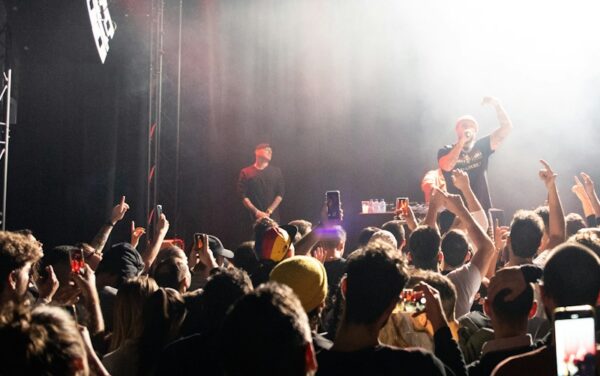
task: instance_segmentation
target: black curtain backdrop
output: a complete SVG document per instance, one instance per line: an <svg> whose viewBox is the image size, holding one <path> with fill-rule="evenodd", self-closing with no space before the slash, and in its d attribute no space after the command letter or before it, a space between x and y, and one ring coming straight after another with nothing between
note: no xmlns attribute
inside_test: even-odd
<svg viewBox="0 0 600 376"><path fill-rule="evenodd" d="M179 149L179 173L175 174L176 149L172 116L176 98L172 80L167 83L164 101L169 110L168 126L163 127L160 200L171 223L171 236L183 237L189 244L193 231L217 234L230 249L247 237L246 215L235 190L239 170L252 163L255 144L268 141L273 146L273 164L283 169L287 192L280 210L284 221L302 218L316 221L326 190L340 189L348 228L356 228L361 199L407 196L421 202L420 179L427 170L436 167L437 148L454 141L453 120L472 111L480 121L482 135L498 126L493 111L479 106L482 96L492 94L501 97L515 124L515 131L490 161L490 181L494 205L507 210L507 219L517 207L531 208L545 201L545 191L537 176L538 158L548 158L561 175L561 190L567 211L581 210L569 193L571 175L583 169L600 178L596 167L598 132L561 133L553 123L532 115L530 103L513 98L515 90L481 81L481 87L449 87L446 92L435 91L440 71L431 71L422 53L416 52L417 41L407 37L395 14L364 14L362 1L184 1L181 122ZM145 219L147 138L149 1L112 1L110 13L119 26L105 65L95 56L84 7L65 0L20 1L9 13L18 52L18 124L13 127L9 189L8 228L31 228L48 245L90 240L122 194L133 207L112 238L113 242L126 240L130 219L142 224ZM176 75L177 1L168 2L167 15L165 72L170 80ZM178 187L178 217L172 193ZM597 109L589 116L598 121Z"/></svg>

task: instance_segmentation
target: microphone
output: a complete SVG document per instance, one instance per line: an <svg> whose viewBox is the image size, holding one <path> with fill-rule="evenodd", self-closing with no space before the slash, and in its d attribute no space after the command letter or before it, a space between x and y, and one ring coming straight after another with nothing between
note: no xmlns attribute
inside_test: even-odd
<svg viewBox="0 0 600 376"><path fill-rule="evenodd" d="M465 137L470 140L473 136L473 131L471 130L466 130L464 133Z"/></svg>

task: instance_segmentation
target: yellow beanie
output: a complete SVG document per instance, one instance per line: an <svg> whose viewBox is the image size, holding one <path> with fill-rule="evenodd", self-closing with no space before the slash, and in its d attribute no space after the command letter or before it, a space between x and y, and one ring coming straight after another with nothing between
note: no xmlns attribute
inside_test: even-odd
<svg viewBox="0 0 600 376"><path fill-rule="evenodd" d="M290 287L297 295L304 309L308 313L318 307L326 298L328 291L327 276L326 271L322 263L312 257L304 256L295 256L282 261L274 267L270 274L270 280L284 284Z"/></svg>

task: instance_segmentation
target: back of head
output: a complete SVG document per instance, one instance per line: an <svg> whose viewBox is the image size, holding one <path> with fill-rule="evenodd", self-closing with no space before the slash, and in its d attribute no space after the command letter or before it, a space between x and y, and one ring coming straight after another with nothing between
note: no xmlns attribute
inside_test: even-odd
<svg viewBox="0 0 600 376"><path fill-rule="evenodd" d="M150 267L149 274L153 274L155 269L157 265L161 263L163 260L171 258L180 258L187 262L187 256L183 250L179 247L174 245L170 245L166 247L161 249L160 249L155 259Z"/></svg>
<svg viewBox="0 0 600 376"><path fill-rule="evenodd" d="M256 220L253 226L255 246L255 250L258 257L260 257L260 251L262 247L262 241L264 233L271 228L275 227L279 224L272 219L268 217L264 217Z"/></svg>
<svg viewBox="0 0 600 376"><path fill-rule="evenodd" d="M382 242L375 242L352 253L348 260L346 267L346 289L345 293L346 303L345 317L348 322L358 324L374 324L396 298L397 300L408 279L406 268L396 249Z"/></svg>
<svg viewBox="0 0 600 376"><path fill-rule="evenodd" d="M394 248L396 249L398 248L398 244L395 237L394 237L392 233L386 230L379 230L372 235L369 241L369 243L377 241L381 241L386 243L390 245Z"/></svg>
<svg viewBox="0 0 600 376"><path fill-rule="evenodd" d="M510 228L510 244L513 254L518 257L525 258L530 258L534 256L539 249L544 231L544 224L541 217L533 211L519 210L515 214L512 220Z"/></svg>
<svg viewBox="0 0 600 376"><path fill-rule="evenodd" d="M326 239L321 241L319 244L321 246L326 250L338 249L343 252L342 246L346 243L347 234L345 230L340 226L332 226L334 227L316 229L315 231L318 231L322 233Z"/></svg>
<svg viewBox="0 0 600 376"><path fill-rule="evenodd" d="M186 315L186 311L185 304L180 294L176 290L169 288L159 288L146 299L143 306L142 315L143 328L139 341L139 352L138 356L139 374L142 375L150 373L157 361L156 357L167 344L178 338L181 325Z"/></svg>
<svg viewBox="0 0 600 376"><path fill-rule="evenodd" d="M248 241L241 244L235 249L234 253L234 257L232 261L234 265L238 268L245 270L249 274L253 274L258 267L258 260L254 248L255 246L254 241Z"/></svg>
<svg viewBox="0 0 600 376"><path fill-rule="evenodd" d="M359 234L358 239L358 246L361 247L366 246L368 243L373 234L380 230L378 227L370 226L362 229Z"/></svg>
<svg viewBox="0 0 600 376"><path fill-rule="evenodd" d="M140 276L131 278L125 281L118 290L115 301L113 323L113 333L111 337L111 342L110 349L115 350L127 339L136 339L141 335L142 329L142 310L147 298L158 289L157 283L151 278L147 276Z"/></svg>
<svg viewBox="0 0 600 376"><path fill-rule="evenodd" d="M151 275L160 287L169 287L180 291L181 284L190 274L188 266L185 260L178 257L167 257L169 258L164 258L154 266Z"/></svg>
<svg viewBox="0 0 600 376"><path fill-rule="evenodd" d="M543 231L546 232L549 228L549 207L547 206L540 206L535 209L532 211L536 214L542 219L543 223Z"/></svg>
<svg viewBox="0 0 600 376"><path fill-rule="evenodd" d="M428 226L418 226L411 234L409 239L408 246L409 251L412 257L412 261L415 267L427 270L437 271L438 257L441 239L437 230Z"/></svg>
<svg viewBox="0 0 600 376"><path fill-rule="evenodd" d="M305 256L295 256L279 263L270 273L270 280L276 282L289 286L298 297L307 314L318 308L324 302L328 292L328 285L327 274L322 263L313 257Z"/></svg>
<svg viewBox="0 0 600 376"><path fill-rule="evenodd" d="M28 307L8 302L0 316L0 374L9 375L74 375L78 370L87 375L87 357L83 343L75 322L65 311L57 307L41 306L32 311Z"/></svg>
<svg viewBox="0 0 600 376"><path fill-rule="evenodd" d="M454 320L455 316L455 310L457 295L456 288L452 282L448 277L444 276L439 273L428 270L420 270L416 269L410 275L410 279L407 285L412 288L420 282L425 282L439 291L442 303L442 307L448 320Z"/></svg>
<svg viewBox="0 0 600 376"><path fill-rule="evenodd" d="M307 317L298 299L290 288L270 281L239 300L230 311L225 320L221 337L224 371L228 376L251 375L274 376L279 375L306 375L306 347L311 341L311 335Z"/></svg>
<svg viewBox="0 0 600 376"><path fill-rule="evenodd" d="M113 275L117 277L117 286L112 286L118 288L120 284L129 278L135 277L141 274L145 266L142 257L136 249L128 243L119 243L112 246L111 248L104 252L102 260L99 264L95 274L100 274L105 273L109 275Z"/></svg>
<svg viewBox="0 0 600 376"><path fill-rule="evenodd" d="M543 275L543 288L544 296L551 298L557 307L588 304L594 307L600 291L600 258L587 248L579 244L569 243L564 243L554 249L544 268Z"/></svg>
<svg viewBox="0 0 600 376"><path fill-rule="evenodd" d="M596 255L600 257L600 229L596 228L588 228L579 231L574 235L569 238L569 242L574 242L585 246L595 253Z"/></svg>
<svg viewBox="0 0 600 376"><path fill-rule="evenodd" d="M441 250L444 255L444 262L452 267L458 267L463 264L469 249L469 242L464 232L460 230L450 230L441 238Z"/></svg>
<svg viewBox="0 0 600 376"><path fill-rule="evenodd" d="M6 281L10 273L23 267L28 263L36 263L42 256L42 251L40 245L29 239L28 236L6 231L0 231L0 292L4 289Z"/></svg>
<svg viewBox="0 0 600 376"><path fill-rule="evenodd" d="M200 309L200 317L195 317L189 316L190 324L196 324L196 332L206 334L211 334L210 332L218 331L226 314L228 309L239 299L243 296L251 292L253 287L247 273L242 270L236 269L221 268L213 270L204 287ZM188 320L186 318L186 325Z"/></svg>
<svg viewBox="0 0 600 376"><path fill-rule="evenodd" d="M312 223L306 220L301 219L297 219L289 222L288 225L293 225L294 227L295 225L298 230L295 237L294 242L295 243L312 230Z"/></svg>
<svg viewBox="0 0 600 376"><path fill-rule="evenodd" d="M394 220L386 222L382 225L382 229L390 232L394 237L399 248L406 240L406 236L402 221L398 220Z"/></svg>
<svg viewBox="0 0 600 376"><path fill-rule="evenodd" d="M577 233L578 231L587 227L586 223L582 216L576 213L570 213L565 217L566 227L566 236L569 237Z"/></svg>
<svg viewBox="0 0 600 376"><path fill-rule="evenodd" d="M512 300L505 300L506 296L510 293L510 289L503 289L498 292L491 303L490 307L496 319L504 325L509 325L514 328L524 327L525 329L529 316L529 314L533 305L533 289L531 284L526 284L525 290L515 298Z"/></svg>

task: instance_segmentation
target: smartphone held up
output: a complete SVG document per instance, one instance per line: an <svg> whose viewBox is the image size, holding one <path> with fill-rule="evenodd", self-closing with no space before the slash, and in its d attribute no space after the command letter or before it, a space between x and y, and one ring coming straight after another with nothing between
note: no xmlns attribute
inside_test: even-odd
<svg viewBox="0 0 600 376"><path fill-rule="evenodd" d="M73 249L69 252L70 263L71 267L71 271L74 273L78 273L84 268L85 264L83 249L80 247Z"/></svg>
<svg viewBox="0 0 600 376"><path fill-rule="evenodd" d="M326 194L327 216L328 220L341 220L341 205L340 190L335 190L333 191L327 191Z"/></svg>
<svg viewBox="0 0 600 376"><path fill-rule="evenodd" d="M559 376L575 375L588 376L596 375L596 355L595 320L594 309L590 306L581 306L561 307L556 309L554 313L554 325L557 374Z"/></svg>

